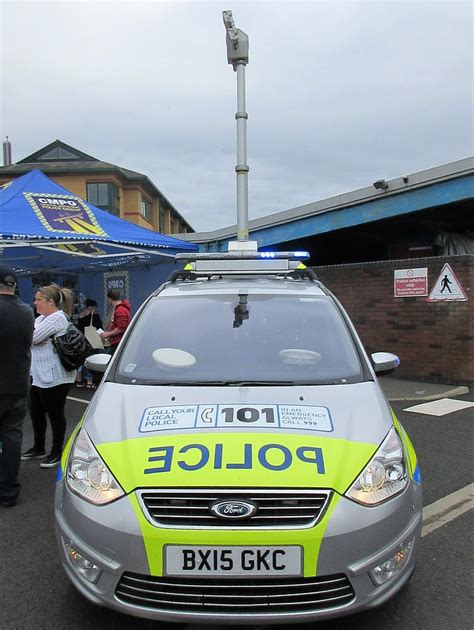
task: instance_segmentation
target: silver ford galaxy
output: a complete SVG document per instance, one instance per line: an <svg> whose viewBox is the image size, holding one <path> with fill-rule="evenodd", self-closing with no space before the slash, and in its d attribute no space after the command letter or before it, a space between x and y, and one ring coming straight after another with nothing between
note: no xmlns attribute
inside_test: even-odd
<svg viewBox="0 0 474 630"><path fill-rule="evenodd" d="M89 368L105 371L104 379L65 449L58 481L55 506L58 544L64 568L74 585L90 601L130 614L151 619L201 623L272 624L333 618L380 605L399 591L413 573L421 527L422 496L418 463L411 442L383 395L374 373L391 371L398 363L397 356L382 352L367 356L348 317L339 302L293 254L236 252L228 254L196 254L146 301L134 319L114 357L99 354L88 359Z"/></svg>

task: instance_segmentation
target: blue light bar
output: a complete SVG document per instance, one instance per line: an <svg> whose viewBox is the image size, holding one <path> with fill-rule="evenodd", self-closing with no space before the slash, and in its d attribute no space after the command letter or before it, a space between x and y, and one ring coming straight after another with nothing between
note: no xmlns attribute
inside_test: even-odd
<svg viewBox="0 0 474 630"><path fill-rule="evenodd" d="M244 260L267 259L277 259L296 260L309 258L309 253L305 251L286 252L274 251L265 251L259 252L247 250L238 250L229 252L218 252L182 253L175 255L175 260L184 260L191 262L201 260Z"/></svg>
<svg viewBox="0 0 474 630"><path fill-rule="evenodd" d="M294 251L293 254L295 258L309 258L310 256L308 252L306 251Z"/></svg>
<svg viewBox="0 0 474 630"><path fill-rule="evenodd" d="M309 253L305 251L283 252L278 252L264 251L257 254L262 258L302 258L306 259L309 258Z"/></svg>

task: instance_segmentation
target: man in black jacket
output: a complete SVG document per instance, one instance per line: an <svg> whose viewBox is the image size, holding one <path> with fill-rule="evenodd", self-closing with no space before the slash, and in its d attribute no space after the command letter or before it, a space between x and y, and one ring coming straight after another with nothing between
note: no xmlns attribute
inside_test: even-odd
<svg viewBox="0 0 474 630"><path fill-rule="evenodd" d="M12 507L16 505L20 487L18 482L23 432L23 423L26 411L30 381L31 348L34 324L33 310L15 295L17 279L13 270L8 267L0 266L0 507Z"/></svg>

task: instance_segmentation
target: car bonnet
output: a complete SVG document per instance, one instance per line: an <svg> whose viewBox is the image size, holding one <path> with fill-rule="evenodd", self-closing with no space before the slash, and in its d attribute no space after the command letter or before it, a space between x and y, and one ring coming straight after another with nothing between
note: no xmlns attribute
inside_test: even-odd
<svg viewBox="0 0 474 630"><path fill-rule="evenodd" d="M86 414L84 426L102 458L126 492L143 487L230 487L284 487L331 488L343 493L373 455L387 433L392 423L389 408L375 382L355 384L321 386L273 387L157 387L104 383Z"/></svg>

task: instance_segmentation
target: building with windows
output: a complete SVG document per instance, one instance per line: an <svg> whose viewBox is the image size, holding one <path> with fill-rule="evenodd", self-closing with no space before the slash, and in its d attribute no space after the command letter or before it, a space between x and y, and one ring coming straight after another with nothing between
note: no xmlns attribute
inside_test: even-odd
<svg viewBox="0 0 474 630"><path fill-rule="evenodd" d="M195 232L191 226L146 175L109 163L102 161L68 145L58 139L14 164L8 164L0 167L0 186L34 169L39 169L60 185L97 207L132 223L165 234L179 234Z"/></svg>

